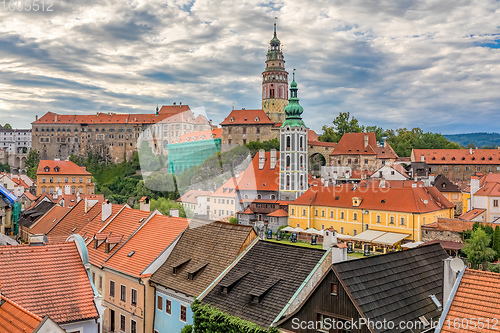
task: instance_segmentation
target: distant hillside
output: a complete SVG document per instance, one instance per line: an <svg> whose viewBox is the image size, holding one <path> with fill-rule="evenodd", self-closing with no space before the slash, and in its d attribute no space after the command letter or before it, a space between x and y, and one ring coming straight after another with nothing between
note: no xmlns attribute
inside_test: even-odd
<svg viewBox="0 0 500 333"><path fill-rule="evenodd" d="M472 143L477 147L488 147L495 148L500 146L500 133L466 133L464 134L460 134L444 135L447 139L460 145L465 147L471 143Z"/></svg>

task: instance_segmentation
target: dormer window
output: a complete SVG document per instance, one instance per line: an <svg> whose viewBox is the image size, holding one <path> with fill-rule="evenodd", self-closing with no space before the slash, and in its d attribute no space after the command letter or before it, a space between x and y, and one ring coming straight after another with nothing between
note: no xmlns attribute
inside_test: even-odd
<svg viewBox="0 0 500 333"><path fill-rule="evenodd" d="M54 169L55 172L59 172L60 170L60 169L57 165Z"/></svg>
<svg viewBox="0 0 500 333"><path fill-rule="evenodd" d="M49 172L50 171L50 167L46 166L44 169L45 172Z"/></svg>
<svg viewBox="0 0 500 333"><path fill-rule="evenodd" d="M234 117L230 117L230 122L234 122Z"/></svg>
<svg viewBox="0 0 500 333"><path fill-rule="evenodd" d="M259 117L255 117L255 122L259 122L260 120L260 118Z"/></svg>

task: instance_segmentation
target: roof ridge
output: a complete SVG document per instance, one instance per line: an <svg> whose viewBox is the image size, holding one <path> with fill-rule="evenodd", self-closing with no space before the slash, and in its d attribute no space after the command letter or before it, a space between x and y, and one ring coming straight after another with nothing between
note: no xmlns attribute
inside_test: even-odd
<svg viewBox="0 0 500 333"><path fill-rule="evenodd" d="M2 294L1 296L0 294L1 299L9 303L13 306L20 309L21 310L27 314L40 321L42 321L42 318L29 310L20 305L6 297Z"/></svg>

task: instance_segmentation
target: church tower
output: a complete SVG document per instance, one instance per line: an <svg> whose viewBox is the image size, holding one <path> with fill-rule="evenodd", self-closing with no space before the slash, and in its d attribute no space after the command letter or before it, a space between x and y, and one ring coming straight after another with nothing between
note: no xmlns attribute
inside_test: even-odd
<svg viewBox="0 0 500 333"><path fill-rule="evenodd" d="M266 67L263 73L262 92L262 108L272 121L278 123L283 123L285 116L284 109L288 103L288 73L285 69L285 63L283 54L281 50L281 45L280 41L277 37L276 28L276 22L274 25L274 35L270 42L270 45L267 54Z"/></svg>
<svg viewBox="0 0 500 333"><path fill-rule="evenodd" d="M293 74L293 82L291 83L289 104L284 108L286 118L280 129L280 155L279 192L280 200L294 200L303 194L308 188L308 166L307 159L308 153L307 136L308 130L301 117L304 108L299 104L299 100L297 96L297 84L294 79L294 72Z"/></svg>

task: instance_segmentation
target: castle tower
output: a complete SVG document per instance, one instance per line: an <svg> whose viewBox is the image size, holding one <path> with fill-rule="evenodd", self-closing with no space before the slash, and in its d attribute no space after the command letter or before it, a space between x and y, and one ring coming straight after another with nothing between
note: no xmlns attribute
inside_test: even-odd
<svg viewBox="0 0 500 333"><path fill-rule="evenodd" d="M284 109L288 104L288 73L285 69L285 63L283 54L281 50L281 45L280 41L277 37L276 28L276 22L274 25L274 35L270 42L270 45L267 54L266 67L263 73L262 92L262 108L272 121L278 123L283 123L285 116Z"/></svg>
<svg viewBox="0 0 500 333"><path fill-rule="evenodd" d="M304 108L299 104L299 100L297 96L297 84L294 79L294 72L293 74L293 82L291 83L289 104L284 108L286 118L280 129L280 165L279 192L280 200L294 200L303 194L308 188L308 163L307 159L308 155L307 134L308 130L301 117Z"/></svg>

